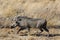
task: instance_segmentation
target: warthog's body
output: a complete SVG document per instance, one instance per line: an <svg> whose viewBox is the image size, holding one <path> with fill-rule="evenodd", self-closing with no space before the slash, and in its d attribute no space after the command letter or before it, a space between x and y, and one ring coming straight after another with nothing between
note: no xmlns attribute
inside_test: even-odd
<svg viewBox="0 0 60 40"><path fill-rule="evenodd" d="M16 22L17 26L18 26L22 29L19 29L19 31L17 33L21 30L25 28L29 28L28 29L30 32L30 28L38 28L42 31L40 32L43 32L43 29L48 32L50 31L46 28L47 24L47 21L44 19L37 19L29 18L24 16L22 17L23 16L18 16Z"/></svg>

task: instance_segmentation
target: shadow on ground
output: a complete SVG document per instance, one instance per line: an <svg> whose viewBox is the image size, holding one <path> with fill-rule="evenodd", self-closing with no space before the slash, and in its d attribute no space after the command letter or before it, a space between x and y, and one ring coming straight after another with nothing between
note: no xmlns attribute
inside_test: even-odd
<svg viewBox="0 0 60 40"><path fill-rule="evenodd" d="M47 36L51 37L60 36L60 34L31 34L31 36L43 36L47 37ZM24 35L19 35L22 36L28 36L28 34Z"/></svg>
<svg viewBox="0 0 60 40"><path fill-rule="evenodd" d="M52 28L59 29L60 29L60 25L56 25L54 26L48 26L48 29Z"/></svg>
<svg viewBox="0 0 60 40"><path fill-rule="evenodd" d="M60 34L35 34L36 36L50 36L48 37L60 36ZM56 29L60 29L60 25L57 25L53 26L49 26L48 29L52 29L52 28ZM34 34L33 34L33 35L34 35Z"/></svg>
<svg viewBox="0 0 60 40"><path fill-rule="evenodd" d="M51 37L60 36L60 34L31 34L31 36L35 36L33 35L39 36L43 36L47 37L47 36ZM54 25L56 26L49 26L48 29L52 29L52 28L56 29L60 29L60 26ZM23 36L27 36L28 34L24 35L20 35Z"/></svg>
<svg viewBox="0 0 60 40"><path fill-rule="evenodd" d="M45 34L47 35L43 34L36 34L36 36L47 36L45 37L50 36L48 37L60 36L60 34Z"/></svg>

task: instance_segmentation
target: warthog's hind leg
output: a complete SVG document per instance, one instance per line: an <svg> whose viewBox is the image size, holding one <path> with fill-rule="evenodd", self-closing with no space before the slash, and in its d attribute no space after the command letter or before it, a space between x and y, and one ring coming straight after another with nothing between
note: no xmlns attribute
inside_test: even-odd
<svg viewBox="0 0 60 40"><path fill-rule="evenodd" d="M44 32L43 31L43 29L41 28L39 28L41 32L40 33Z"/></svg>

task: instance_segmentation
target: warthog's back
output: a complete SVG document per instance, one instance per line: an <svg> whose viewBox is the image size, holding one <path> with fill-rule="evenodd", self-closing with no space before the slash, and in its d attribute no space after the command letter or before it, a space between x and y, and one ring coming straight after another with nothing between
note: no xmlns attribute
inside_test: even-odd
<svg viewBox="0 0 60 40"><path fill-rule="evenodd" d="M35 26L39 23L41 25L43 25L45 21L44 19L34 19L30 18L32 19L28 19L28 21L27 21L30 26L33 27L37 27Z"/></svg>

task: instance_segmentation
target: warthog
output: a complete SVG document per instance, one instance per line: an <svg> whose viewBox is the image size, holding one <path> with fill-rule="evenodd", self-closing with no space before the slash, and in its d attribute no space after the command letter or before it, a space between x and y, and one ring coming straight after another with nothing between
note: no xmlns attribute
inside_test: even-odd
<svg viewBox="0 0 60 40"><path fill-rule="evenodd" d="M28 28L28 31L30 31L30 28L38 28L42 31L40 32L43 32L43 28L46 32L50 32L49 31L46 26L47 26L47 20L45 19L39 19L31 18L24 16L18 16L16 19L16 24L18 25L15 25L20 27L20 28L17 33L19 33L19 31L25 28Z"/></svg>

